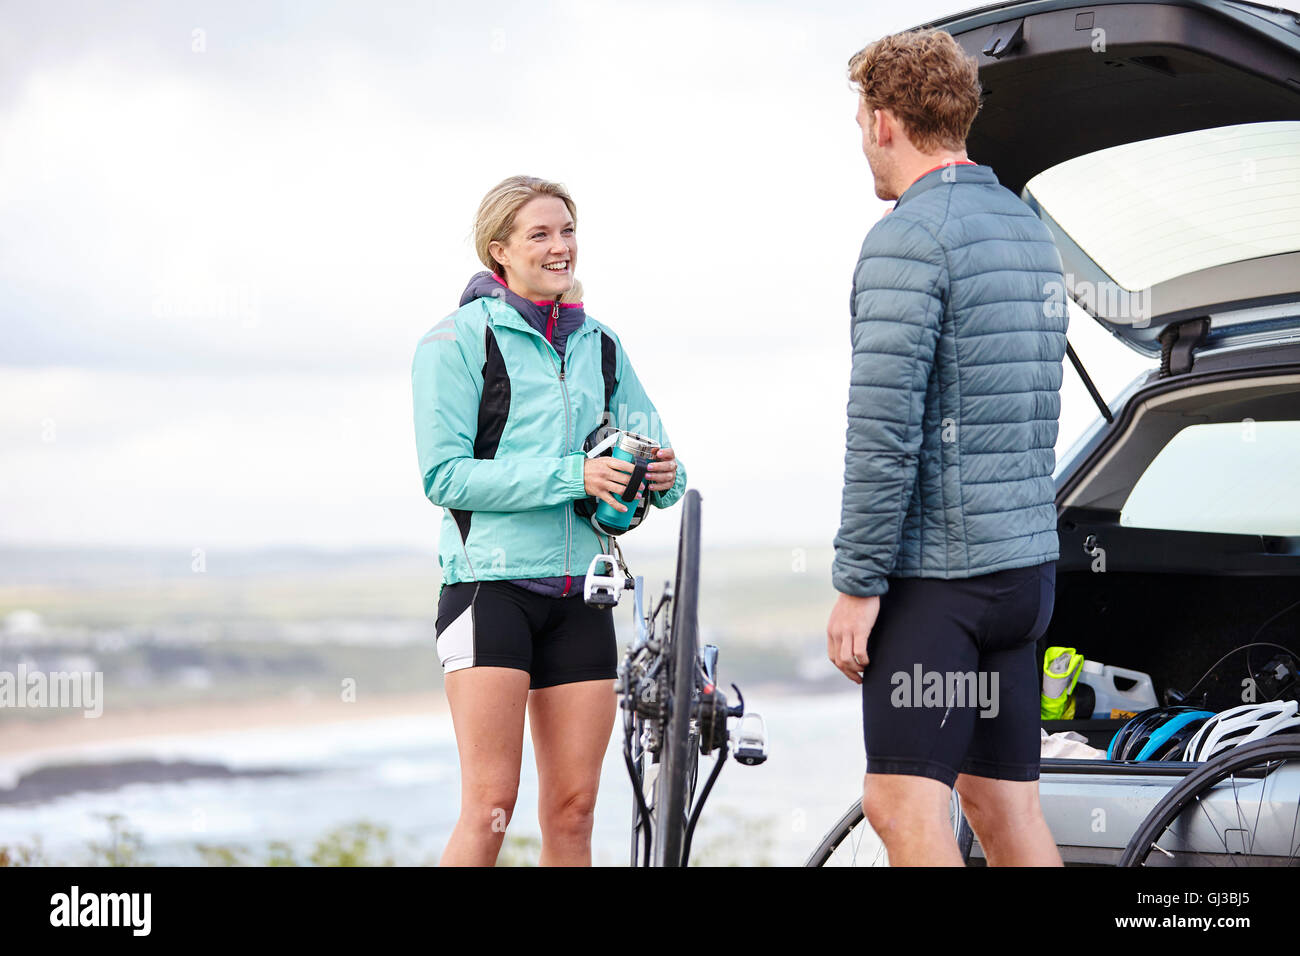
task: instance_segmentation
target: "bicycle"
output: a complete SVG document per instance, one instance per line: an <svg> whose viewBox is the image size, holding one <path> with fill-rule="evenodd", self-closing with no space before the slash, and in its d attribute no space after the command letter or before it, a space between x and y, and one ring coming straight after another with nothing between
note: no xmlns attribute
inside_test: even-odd
<svg viewBox="0 0 1300 956"><path fill-rule="evenodd" d="M1300 735L1280 734L1222 752L1186 776L1166 794L1135 831L1120 860L1119 866L1185 866L1298 865L1300 854Z"/></svg>
<svg viewBox="0 0 1300 956"><path fill-rule="evenodd" d="M759 765L767 759L766 734L760 714L746 714L740 689L732 684L738 702L733 706L717 685L717 646L698 647L698 618L701 498L693 489L684 496L674 581L666 582L658 603L647 614L643 577L633 579L636 638L619 666L616 686L623 714L624 757L634 795L631 846L631 866L688 866L692 838L707 798L733 745L727 720L738 719L734 758L743 765ZM597 600L607 605L616 602L628 576L620 555L607 561L622 572L622 580L596 579ZM700 757L716 753L713 767L699 798L695 799Z"/></svg>
<svg viewBox="0 0 1300 956"><path fill-rule="evenodd" d="M883 842L866 821L860 797L848 809L832 827L805 863L805 867L824 867L889 866L888 857ZM950 819L963 861L968 861L973 843L973 832L961 811L959 796L954 788L950 804Z"/></svg>

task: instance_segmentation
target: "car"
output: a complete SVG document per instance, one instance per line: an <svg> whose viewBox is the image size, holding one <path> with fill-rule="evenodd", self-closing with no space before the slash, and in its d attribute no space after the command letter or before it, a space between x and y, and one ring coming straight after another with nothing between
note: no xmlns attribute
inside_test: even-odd
<svg viewBox="0 0 1300 956"><path fill-rule="evenodd" d="M925 25L947 31L978 61L984 97L966 148L972 160L987 165L1037 212L1057 240L1075 320L1094 321L1153 366L1107 403L1072 348L1068 355L1098 404L1098 419L1058 461L1055 473L1060 553L1054 614L1040 646L1073 647L1086 658L1150 674L1161 703L1187 700L1217 711L1272 692L1300 656L1300 320L1300 13L1238 0L1124 0L1089 3L1038 0L985 7ZM1199 765L1189 762L1043 759L1040 791L1045 813L1066 863L1116 863L1152 808ZM1291 764L1263 799L1289 824L1300 815L1300 767ZM1075 730L1103 751L1123 719L1045 721L1047 731ZM1238 851L1214 831L1196 854L1223 863ZM1258 853L1293 860L1294 845ZM1160 862L1190 862L1160 850ZM1254 641L1276 645L1237 650Z"/></svg>

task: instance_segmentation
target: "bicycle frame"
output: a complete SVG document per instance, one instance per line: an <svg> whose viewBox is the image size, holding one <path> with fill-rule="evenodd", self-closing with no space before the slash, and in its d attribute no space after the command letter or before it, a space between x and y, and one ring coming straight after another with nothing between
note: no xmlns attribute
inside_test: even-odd
<svg viewBox="0 0 1300 956"><path fill-rule="evenodd" d="M665 582L664 591L654 609L647 612L644 578L633 579L636 638L619 665L617 689L624 714L624 758L634 792L630 865L683 866L688 863L692 833L732 743L726 721L744 716L744 701L737 688L738 705L732 706L716 684L718 649L710 644L696 651L696 607L698 590L699 494L692 491L687 494L676 582ZM766 760L765 734L760 730L743 739L736 758L743 764L754 765ZM695 798L700 754L719 754L699 799Z"/></svg>
<svg viewBox="0 0 1300 956"><path fill-rule="evenodd" d="M666 714L667 682L670 660L666 652L671 646L671 616L661 622L658 615L667 608L671 615L673 592L671 584L667 584L659 602L652 611L646 612L644 579L639 576L634 579L634 612L636 624L636 637L619 668L619 687L624 713L624 753L634 791L631 854L631 866L647 866L661 857L653 823L661 796L659 785L662 768L663 733ZM688 801L693 798L694 776L692 772Z"/></svg>

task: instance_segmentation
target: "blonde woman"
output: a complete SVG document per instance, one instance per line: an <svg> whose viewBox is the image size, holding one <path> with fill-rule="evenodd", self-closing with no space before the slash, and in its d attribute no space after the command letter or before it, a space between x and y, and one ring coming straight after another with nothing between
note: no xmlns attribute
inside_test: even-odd
<svg viewBox="0 0 1300 956"><path fill-rule="evenodd" d="M440 861L444 865L492 865L516 802L527 709L540 783L541 864L588 865L600 770L615 719L615 632L611 612L583 602L583 576L593 556L608 550L608 543L575 510L575 500L603 500L619 510L632 466L608 456L587 459L583 441L607 422L644 435L662 446L643 486L650 506L668 508L684 493L686 481L657 415L613 331L585 314L576 275L576 206L564 186L521 175L498 184L482 199L475 222L475 250L487 270L470 278L457 311L434 326L418 344L412 372L417 449L426 498L443 509L439 554L443 581L436 622L437 644L458 745L462 779L460 816Z"/></svg>

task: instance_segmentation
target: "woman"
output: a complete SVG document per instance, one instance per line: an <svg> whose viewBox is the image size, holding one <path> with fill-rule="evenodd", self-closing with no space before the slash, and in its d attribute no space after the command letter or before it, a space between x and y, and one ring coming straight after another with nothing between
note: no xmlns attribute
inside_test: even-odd
<svg viewBox="0 0 1300 956"><path fill-rule="evenodd" d="M647 471L649 504L665 509L682 495L686 481L652 406L613 332L584 313L576 272L576 206L563 186L521 175L501 182L481 202L475 224L475 251L488 270L471 278L457 311L433 327L417 347L413 368L416 437L425 495L444 511L439 556L443 579L435 629L460 756L462 785L460 817L441 859L442 865L492 865L516 802L526 706L539 774L543 865L591 865L591 832L600 771L615 717L616 647L612 611L585 605L582 577L592 558L609 546L574 509L575 499L597 498L624 512L614 495L624 491L632 465L607 456L587 459L582 442L606 422L647 436L662 447Z"/></svg>

